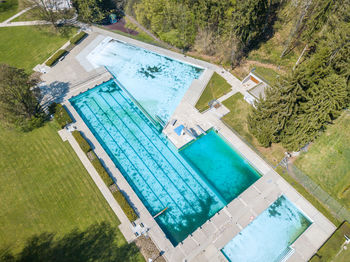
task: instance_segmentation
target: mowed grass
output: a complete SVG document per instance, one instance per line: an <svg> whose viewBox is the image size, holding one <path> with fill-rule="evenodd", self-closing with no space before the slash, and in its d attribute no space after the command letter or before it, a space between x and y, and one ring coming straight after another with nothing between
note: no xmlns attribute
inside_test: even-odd
<svg viewBox="0 0 350 262"><path fill-rule="evenodd" d="M222 96L231 91L231 87L227 82L225 79L215 72L214 72L206 87L201 96L197 102L198 103L194 106L201 112L202 112L209 108L209 102L214 99L217 99Z"/></svg>
<svg viewBox="0 0 350 262"><path fill-rule="evenodd" d="M28 133L21 133L0 128L0 248L8 248L15 252L20 251L24 246L26 240L34 235L46 232L53 233L58 237L62 237L74 229L84 230L90 225L104 221L115 227L120 223L85 169L68 142L63 142L57 132L57 123L51 122L43 127ZM120 245L125 244L125 239L117 228L116 242Z"/></svg>
<svg viewBox="0 0 350 262"><path fill-rule="evenodd" d="M77 29L72 27L67 35L62 35L50 26L24 26L22 27L10 27L0 28L0 62L9 64L16 67L25 69L27 72L31 72L32 68L38 64L42 63L66 42L68 41L70 37L76 33Z"/></svg>
<svg viewBox="0 0 350 262"><path fill-rule="evenodd" d="M350 124L350 116L349 112L344 112L335 122L333 125L328 126L327 130L310 146L309 151L303 154L295 161L295 165L310 177L326 191L350 210L350 134L349 130Z"/></svg>
<svg viewBox="0 0 350 262"><path fill-rule="evenodd" d="M222 118L222 119L226 124L232 128L250 144L258 150L267 160L274 165L278 164L282 160L284 156L285 149L281 145L277 144L273 144L268 148L261 147L258 142L256 138L249 132L247 119L252 106L244 100L242 93L238 93L223 101L223 105L227 107L231 111Z"/></svg>
<svg viewBox="0 0 350 262"><path fill-rule="evenodd" d="M2 22L6 20L14 15L19 12L19 9L18 0L2 0L4 1L0 1L0 22Z"/></svg>

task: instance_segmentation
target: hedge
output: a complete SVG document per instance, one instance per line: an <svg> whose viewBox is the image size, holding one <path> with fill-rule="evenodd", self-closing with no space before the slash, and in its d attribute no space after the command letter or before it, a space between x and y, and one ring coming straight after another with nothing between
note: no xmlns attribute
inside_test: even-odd
<svg viewBox="0 0 350 262"><path fill-rule="evenodd" d="M46 63L46 65L51 67L53 65L57 62L60 58L68 53L66 50L62 49L59 50L49 59L48 60Z"/></svg>
<svg viewBox="0 0 350 262"><path fill-rule="evenodd" d="M63 128L67 125L73 122L70 116L64 107L60 104L55 104L55 106L49 106L51 107L50 110L52 112L54 112L54 117L60 126L62 128Z"/></svg>
<svg viewBox="0 0 350 262"><path fill-rule="evenodd" d="M114 197L130 221L131 222L135 221L138 217L134 210L130 205L121 191L120 192L119 190L112 193Z"/></svg>
<svg viewBox="0 0 350 262"><path fill-rule="evenodd" d="M70 39L70 43L72 44L76 44L75 45L84 38L84 37L88 34L83 31L82 31Z"/></svg>
<svg viewBox="0 0 350 262"><path fill-rule="evenodd" d="M82 150L83 150L85 154L89 152L90 150L91 152L91 147L90 145L82 135L80 131L74 130L72 133L73 136L79 145Z"/></svg>
<svg viewBox="0 0 350 262"><path fill-rule="evenodd" d="M114 183L114 182L107 172L106 170L98 158L97 158L95 154L94 154L95 156L91 161L92 164L104 182L108 187Z"/></svg>

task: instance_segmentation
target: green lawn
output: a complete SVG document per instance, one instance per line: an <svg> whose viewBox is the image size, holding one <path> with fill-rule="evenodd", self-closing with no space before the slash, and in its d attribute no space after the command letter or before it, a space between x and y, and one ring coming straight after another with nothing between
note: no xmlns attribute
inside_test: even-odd
<svg viewBox="0 0 350 262"><path fill-rule="evenodd" d="M34 235L45 233L51 233L56 234L57 244L74 240L72 244L81 246L83 239L74 239L73 228L83 232L87 229L86 238L90 238L93 230L88 227L104 221L110 224L115 232L111 244L115 243L113 249L126 244L125 239L117 228L119 221L112 211L85 169L68 142L63 142L57 133L58 125L54 122L50 122L43 127L28 133L21 133L0 128L0 201L1 205L0 214L0 261L1 259L1 249L8 248L13 252L18 252L26 245L26 241ZM137 260L143 261L140 253L136 252ZM92 240L90 249L95 248ZM105 230L110 230L107 225Z"/></svg>
<svg viewBox="0 0 350 262"><path fill-rule="evenodd" d="M29 21L42 20L38 14L38 8L35 8L31 9L19 16L12 20L12 22L25 21Z"/></svg>
<svg viewBox="0 0 350 262"><path fill-rule="evenodd" d="M201 112L209 108L209 102L214 99L217 99L227 93L231 91L231 87L227 82L225 79L215 72L211 78L202 94L197 103L195 107Z"/></svg>
<svg viewBox="0 0 350 262"><path fill-rule="evenodd" d="M261 77L265 80L269 82L270 85L274 83L279 74L275 71L272 69L264 67L258 66L254 66L255 69L254 73Z"/></svg>
<svg viewBox="0 0 350 262"><path fill-rule="evenodd" d="M350 124L350 115L348 112L344 112L335 122L333 125L329 126L325 132L310 146L309 151L303 154L296 160L295 165L314 180L317 183L326 191L350 210L350 134L349 130Z"/></svg>
<svg viewBox="0 0 350 262"><path fill-rule="evenodd" d="M330 261L337 262L344 262L349 261L350 253L350 245L347 245L347 250L344 250L340 252L342 244L346 241L344 235L350 236L350 225L348 222L344 222L334 233L328 241L318 250L317 254L314 255L310 261L311 262L325 262L327 261L332 262Z"/></svg>
<svg viewBox="0 0 350 262"><path fill-rule="evenodd" d="M9 64L20 68L24 68L27 72L31 72L32 68L38 64L42 63L52 54L66 42L68 41L70 37L76 33L77 29L72 28L68 34L64 36L56 32L49 26L25 26L23 27L14 27L0 28L0 62Z"/></svg>
<svg viewBox="0 0 350 262"><path fill-rule="evenodd" d="M0 22L2 22L19 12L18 4L18 0L4 0L4 2L0 1Z"/></svg>

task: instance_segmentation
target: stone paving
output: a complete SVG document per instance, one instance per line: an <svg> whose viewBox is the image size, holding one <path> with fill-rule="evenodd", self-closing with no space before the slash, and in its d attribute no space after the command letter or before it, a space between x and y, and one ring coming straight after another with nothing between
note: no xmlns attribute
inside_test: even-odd
<svg viewBox="0 0 350 262"><path fill-rule="evenodd" d="M57 81L67 83L67 88L57 99L61 99L76 121L74 125L93 143L94 150L98 157L102 159L109 171L116 180L119 188L124 191L140 217L138 223L142 222L148 230L147 234L151 237L158 249L164 251L164 258L168 261L227 261L220 250L236 235L262 212L282 194L288 198L314 222L292 245L295 251L288 261L307 261L330 235L335 230L335 226L329 221L253 151L224 125L220 118L226 112L225 107L213 108L201 114L194 107L208 80L209 75L215 71L224 77L232 87L231 95L237 92L245 93L245 89L238 79L220 67L177 53L144 43L97 28L93 27L91 34L64 59L42 77L48 86ZM181 124L189 128L193 128L200 133L198 126L205 130L213 127L232 144L260 173L262 177L238 197L232 201L182 242L175 247L170 242L148 211L81 118L68 101L69 98L94 86L100 82L109 79L110 75L101 68L95 69L88 65L80 53L85 53L84 48L90 50L107 36L112 37L150 50L165 55L206 68L200 79L195 81L183 98L171 119L178 120L173 127L170 123L163 131L176 147L180 147L193 138L188 135L177 136L172 129ZM122 223L120 228L130 242L135 237L129 222L121 219ZM118 217L124 217L117 212Z"/></svg>

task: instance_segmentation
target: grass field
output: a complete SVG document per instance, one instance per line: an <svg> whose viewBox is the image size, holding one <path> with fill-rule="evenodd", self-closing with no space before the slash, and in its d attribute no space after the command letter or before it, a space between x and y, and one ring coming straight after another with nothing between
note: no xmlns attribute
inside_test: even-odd
<svg viewBox="0 0 350 262"><path fill-rule="evenodd" d="M208 105L211 100L216 99L231 91L231 87L227 82L225 79L215 72L214 72L206 87L198 101L195 107L201 112L202 112L210 107Z"/></svg>
<svg viewBox="0 0 350 262"><path fill-rule="evenodd" d="M345 238L344 235L350 236L350 225L348 222L344 222L334 233L312 258L309 262L323 262L327 261L338 262L345 262L349 261L350 253L350 246L348 243L347 248L347 249L341 251L341 247L344 242L345 242Z"/></svg>
<svg viewBox="0 0 350 262"><path fill-rule="evenodd" d="M326 191L350 210L350 134L349 130L350 124L350 115L348 112L344 112L335 122L334 124L329 126L325 132L312 144L308 152L304 153L295 161L295 165L310 177Z"/></svg>
<svg viewBox="0 0 350 262"><path fill-rule="evenodd" d="M28 238L44 233L54 233L58 239L65 237L74 229L82 231L90 229L88 227L104 221L110 224L117 232L113 234L116 247L126 244L125 240L117 227L119 221L110 208L71 147L68 142L63 142L57 132L57 125L54 121L40 128L29 133L23 133L0 129L0 220L0 250L6 247L16 253L24 247ZM143 261L141 254L137 253L138 261Z"/></svg>
<svg viewBox="0 0 350 262"><path fill-rule="evenodd" d="M14 15L19 11L19 9L18 0L7 0L3 2L1 0L0 3L0 22L2 22Z"/></svg>
<svg viewBox="0 0 350 262"><path fill-rule="evenodd" d="M248 127L247 118L252 106L244 100L242 93L237 93L226 100L222 103L231 111L222 118L225 123L231 127L239 134L250 144L254 147L268 160L274 165L278 164L282 160L284 156L285 149L281 145L277 144L272 144L272 146L268 148L261 147L258 142L256 138L249 133Z"/></svg>
<svg viewBox="0 0 350 262"><path fill-rule="evenodd" d="M68 34L64 36L56 32L49 26L25 26L23 27L16 27L0 28L0 62L9 64L20 68L24 68L27 72L31 72L32 68L38 64L42 63L68 40L71 36L75 34L77 30L73 27Z"/></svg>

